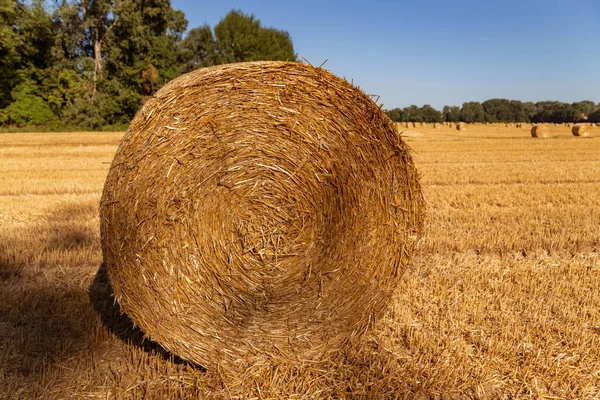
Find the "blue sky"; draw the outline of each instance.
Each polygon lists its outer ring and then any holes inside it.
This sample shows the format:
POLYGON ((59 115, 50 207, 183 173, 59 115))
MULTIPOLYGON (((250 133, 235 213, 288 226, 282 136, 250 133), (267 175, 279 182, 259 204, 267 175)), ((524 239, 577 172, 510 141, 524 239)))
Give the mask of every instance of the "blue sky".
POLYGON ((482 101, 492 98, 506 98, 527 101, 556 100, 570 102, 585 100, 600 102, 600 0, 488 0, 336 1, 226 1, 172 0, 172 6, 185 12, 191 28, 207 23, 212 27, 233 8, 256 17, 265 25, 290 32, 297 55, 316 65, 328 60, 324 66, 337 75, 351 80, 369 94, 378 94, 385 108, 430 104, 438 109, 445 105, 460 105, 466 101, 482 101))

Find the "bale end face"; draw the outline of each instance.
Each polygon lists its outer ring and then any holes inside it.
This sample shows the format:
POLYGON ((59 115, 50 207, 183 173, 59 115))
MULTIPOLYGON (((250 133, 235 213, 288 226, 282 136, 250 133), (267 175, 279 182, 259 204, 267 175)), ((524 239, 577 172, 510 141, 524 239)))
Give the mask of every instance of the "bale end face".
POLYGON ((590 134, 590 127, 586 124, 576 124, 572 127, 571 131, 574 136, 581 137, 588 137, 590 134))
POLYGON ((422 226, 424 201, 409 150, 391 120, 365 93, 323 69, 297 63, 253 62, 200 69, 172 81, 156 93, 137 113, 117 152, 106 181, 101 202, 101 239, 105 265, 122 309, 152 339, 183 358, 204 366, 238 370, 252 363, 281 358, 291 360, 319 359, 340 348, 352 337, 361 334, 385 309, 415 248, 422 226))
POLYGON ((547 127, 543 125, 534 125, 531 129, 531 136, 534 138, 548 138, 549 133, 547 127))

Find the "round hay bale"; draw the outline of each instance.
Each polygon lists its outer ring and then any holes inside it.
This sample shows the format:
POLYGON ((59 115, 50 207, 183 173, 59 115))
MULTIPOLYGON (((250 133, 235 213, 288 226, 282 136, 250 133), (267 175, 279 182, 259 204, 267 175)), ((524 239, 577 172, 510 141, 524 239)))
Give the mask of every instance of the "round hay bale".
POLYGON ((432 129, 437 129, 438 128, 438 124, 437 123, 433 123, 432 127, 434 128, 432 129))
POLYGON ((534 125, 531 129, 531 133, 532 137, 537 138, 547 138, 549 134, 549 132, 548 128, 544 125, 534 125))
POLYGON ((460 131, 466 131, 467 129, 466 123, 462 122, 460 122, 456 124, 456 129, 460 131))
POLYGON ((424 202, 410 151, 385 113, 364 92, 321 68, 290 62, 253 62, 198 69, 166 84, 138 111, 122 141, 110 169, 101 199, 101 238, 104 262, 121 309, 153 340, 180 357, 206 367, 234 371, 271 360, 318 360, 339 349, 353 337, 362 334, 384 311, 413 252, 422 228, 424 202))
POLYGON ((590 127, 586 124, 576 124, 572 127, 571 131, 574 136, 582 137, 586 137, 590 135, 590 127))

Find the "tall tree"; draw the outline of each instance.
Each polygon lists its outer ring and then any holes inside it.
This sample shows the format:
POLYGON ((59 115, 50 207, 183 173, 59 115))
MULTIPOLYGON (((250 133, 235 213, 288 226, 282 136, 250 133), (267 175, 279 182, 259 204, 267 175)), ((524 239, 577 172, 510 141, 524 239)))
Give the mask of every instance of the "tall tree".
POLYGON ((485 112, 483 107, 481 103, 477 102, 467 102, 462 105, 461 111, 461 115, 460 120, 468 123, 485 122, 485 112))
POLYGON ((220 63, 267 60, 286 60, 295 61, 296 57, 291 39, 287 32, 274 29, 262 27, 260 21, 252 15, 247 15, 238 10, 231 10, 214 28, 220 63))
POLYGON ((505 99, 490 99, 482 102, 483 109, 486 115, 485 121, 490 122, 513 122, 513 116, 511 111, 510 104, 509 100, 505 99))
POLYGON ((119 20, 107 39, 107 68, 110 75, 122 78, 124 84, 141 89, 141 74, 151 63, 158 70, 162 80, 168 80, 174 78, 177 74, 176 48, 187 26, 187 21, 181 12, 173 9, 170 4, 170 0, 122 0, 117 4, 115 11, 119 16, 119 20))
POLYGON ((571 107, 576 110, 579 114, 580 117, 584 117, 588 116, 596 110, 596 105, 593 101, 587 100, 586 100, 578 102, 572 103, 571 107))
POLYGON ((459 122, 460 120, 460 107, 456 106, 447 106, 447 105, 443 107, 442 115, 445 122, 459 122))
POLYGON ((387 111, 387 114, 391 120, 395 122, 399 122, 403 121, 403 113, 402 109, 398 108, 394 108, 394 109, 387 111))
POLYGON ((83 22, 85 31, 86 46, 85 47, 86 53, 90 54, 94 61, 93 73, 92 78, 93 83, 92 100, 95 96, 98 82, 101 79, 103 67, 102 58, 102 47, 105 40, 105 37, 118 21, 119 15, 115 13, 115 0, 78 0, 77 4, 79 8, 83 22))
POLYGON ((17 27, 18 14, 22 13, 24 5, 14 0, 0 0, 0 109, 6 107, 11 101, 11 92, 17 76, 17 70, 21 67, 22 57, 19 50, 20 39, 17 27))
POLYGON ((415 105, 411 105, 411 106, 404 108, 403 111, 405 121, 410 122, 422 122, 423 120, 422 109, 415 105))
POLYGON ((429 123, 440 122, 441 122, 442 118, 441 112, 435 109, 431 106, 427 104, 425 104, 421 109, 422 118, 423 122, 429 123))
POLYGON ((218 63, 215 39, 212 30, 208 24, 203 26, 191 29, 183 40, 179 44, 177 51, 178 60, 181 66, 181 72, 185 73, 201 67, 211 66, 218 63))

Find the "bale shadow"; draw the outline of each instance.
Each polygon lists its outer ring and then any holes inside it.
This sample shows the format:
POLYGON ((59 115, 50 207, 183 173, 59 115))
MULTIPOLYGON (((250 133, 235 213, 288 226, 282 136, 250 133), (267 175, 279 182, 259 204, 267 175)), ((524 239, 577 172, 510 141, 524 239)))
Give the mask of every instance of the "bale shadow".
POLYGON ((70 287, 46 286, 39 282, 31 281, 24 282, 20 277, 13 276, 10 280, 3 282, 0 291, 0 347, 3 351, 0 356, 1 370, 10 375, 23 378, 39 377, 51 366, 61 360, 66 359, 84 350, 91 340, 92 332, 88 329, 93 312, 86 304, 85 291, 70 287))
POLYGON ((7 281, 14 279, 18 279, 22 277, 24 268, 23 264, 14 259, 14 257, 10 257, 4 252, 0 250, 0 285, 4 285, 6 280, 7 281))
POLYGON ((187 365, 204 372, 205 368, 202 366, 183 359, 167 350, 159 344, 145 337, 144 332, 138 327, 134 323, 125 313, 121 311, 119 304, 115 301, 113 288, 107 273, 105 264, 101 264, 88 291, 90 300, 94 308, 99 315, 104 326, 113 334, 122 341, 130 345, 136 346, 146 352, 157 355, 165 360, 178 364, 187 365))
POLYGON ((78 279, 84 274, 78 267, 99 247, 97 234, 87 226, 85 219, 95 209, 94 204, 64 204, 48 214, 23 226, 18 226, 0 231, 0 350, 0 376, 13 377, 21 385, 27 385, 26 381, 43 376, 56 363, 69 358, 82 351, 93 341, 93 332, 90 327, 95 317, 94 312, 87 299, 85 287, 79 286, 78 279), (73 261, 77 261, 72 274, 64 274, 60 270, 73 261))

